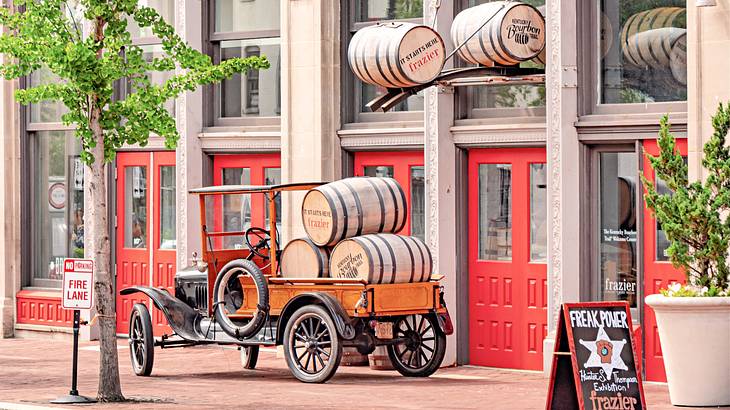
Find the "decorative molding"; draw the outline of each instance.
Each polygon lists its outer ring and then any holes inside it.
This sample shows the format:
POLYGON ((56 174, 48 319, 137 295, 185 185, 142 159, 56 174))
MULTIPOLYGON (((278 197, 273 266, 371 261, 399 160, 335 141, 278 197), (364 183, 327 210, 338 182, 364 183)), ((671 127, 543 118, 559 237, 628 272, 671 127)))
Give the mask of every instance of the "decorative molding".
MULTIPOLYGON (((189 92, 184 92, 177 98, 175 114, 177 126, 180 137, 177 145, 176 154, 176 165, 177 181, 176 186, 177 206, 178 210, 177 219, 177 266, 180 268, 187 266, 188 242, 188 216, 187 212, 188 208, 188 177, 187 172, 188 162, 187 154, 188 144, 187 131, 188 133, 187 118, 187 100, 189 92)), ((176 25, 178 33, 182 33, 183 39, 187 40, 186 25, 186 0, 178 0, 175 2, 176 12, 176 25)), ((179 66, 176 70, 176 74, 180 74, 184 71, 179 66)))
POLYGON ((548 39, 549 43, 549 52, 546 77, 546 90, 549 104, 547 117, 548 133, 547 149, 549 173, 549 180, 552 187, 549 191, 549 202, 550 218, 552 225, 550 235, 548 273, 549 288, 551 293, 548 316, 548 327, 552 330, 558 319, 560 305, 562 301, 562 207, 561 197, 562 193, 561 176, 561 124, 562 120, 561 77, 561 0, 547 1, 548 26, 550 30, 548 39))
POLYGON ((520 146, 529 145, 538 145, 543 146, 546 142, 546 130, 544 126, 533 124, 525 124, 521 127, 485 126, 455 126, 450 129, 453 136, 454 143, 460 147, 464 147, 504 145, 516 145, 520 146))
POLYGON ((428 246, 432 249, 433 266, 434 272, 440 272, 439 263, 439 237, 438 188, 439 184, 438 171, 438 155, 439 147, 438 124, 438 97, 437 90, 432 87, 424 91, 424 96, 426 105, 425 120, 427 124, 425 128, 426 147, 427 149, 424 155, 431 166, 426 167, 427 173, 425 183, 428 191, 427 198, 426 238, 428 246))
POLYGON ((238 132, 206 132, 198 134, 203 151, 208 152, 278 152, 281 148, 281 136, 280 132, 262 132, 258 133, 238 132))

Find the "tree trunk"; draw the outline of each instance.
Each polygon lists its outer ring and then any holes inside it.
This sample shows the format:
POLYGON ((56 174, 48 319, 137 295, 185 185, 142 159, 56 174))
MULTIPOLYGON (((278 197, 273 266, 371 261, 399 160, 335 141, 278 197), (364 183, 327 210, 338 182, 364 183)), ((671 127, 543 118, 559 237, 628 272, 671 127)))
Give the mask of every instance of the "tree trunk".
POLYGON ((104 136, 99 120, 101 111, 97 106, 93 106, 90 118, 90 127, 97 145, 91 151, 94 157, 94 163, 90 166, 91 172, 91 179, 88 185, 88 191, 92 208, 89 213, 91 218, 93 244, 92 245, 95 274, 94 280, 95 302, 100 334, 100 354, 99 381, 97 399, 104 402, 125 400, 120 387, 116 330, 116 322, 114 286, 114 277, 110 268, 110 244, 107 205, 107 191, 106 168, 104 152, 104 136))

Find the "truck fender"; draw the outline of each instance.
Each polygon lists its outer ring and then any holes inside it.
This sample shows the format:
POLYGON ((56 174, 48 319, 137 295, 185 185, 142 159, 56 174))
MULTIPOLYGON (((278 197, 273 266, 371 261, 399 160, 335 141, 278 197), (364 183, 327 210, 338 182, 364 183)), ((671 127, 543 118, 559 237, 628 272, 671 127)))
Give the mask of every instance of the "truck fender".
POLYGON ((144 286, 133 286, 121 290, 119 295, 128 295, 136 293, 143 293, 152 299, 155 306, 162 311, 170 326, 177 334, 186 339, 191 340, 195 340, 199 338, 194 328, 201 318, 200 314, 191 307, 182 301, 172 296, 167 290, 144 286))
POLYGON ((355 336, 355 330, 352 324, 352 320, 337 299, 327 293, 319 292, 309 292, 299 294, 291 299, 283 308, 279 317, 277 328, 276 343, 281 345, 283 342, 284 332, 287 322, 296 310, 306 305, 315 304, 324 306, 330 314, 337 328, 339 336, 346 340, 352 340, 355 336))

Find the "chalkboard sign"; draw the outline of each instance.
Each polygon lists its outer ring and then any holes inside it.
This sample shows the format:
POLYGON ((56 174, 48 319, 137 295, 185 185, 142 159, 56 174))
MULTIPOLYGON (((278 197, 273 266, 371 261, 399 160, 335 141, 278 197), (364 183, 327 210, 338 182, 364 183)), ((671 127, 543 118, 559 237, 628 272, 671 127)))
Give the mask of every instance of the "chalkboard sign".
POLYGON ((547 405, 547 409, 642 410, 646 408, 641 375, 637 370, 632 337, 632 324, 629 307, 626 302, 563 303, 559 318, 547 405))

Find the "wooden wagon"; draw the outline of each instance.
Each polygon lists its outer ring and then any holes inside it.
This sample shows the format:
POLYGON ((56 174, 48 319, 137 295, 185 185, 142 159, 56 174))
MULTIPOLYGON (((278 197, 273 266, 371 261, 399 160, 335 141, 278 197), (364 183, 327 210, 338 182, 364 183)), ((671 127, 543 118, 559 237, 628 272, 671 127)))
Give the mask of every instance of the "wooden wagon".
POLYGON ((176 273, 174 295, 164 289, 136 286, 120 290, 123 295, 139 292, 146 294, 167 319, 172 332, 154 339, 149 310, 145 304, 136 304, 131 313, 129 339, 131 360, 136 375, 145 376, 152 372, 155 345, 164 348, 209 344, 227 344, 240 346, 243 367, 255 369, 260 346, 283 346, 286 362, 295 377, 304 382, 324 382, 334 375, 340 363, 344 347, 352 347, 362 354, 372 353, 377 346, 387 346, 388 355, 395 369, 405 376, 425 377, 434 373, 444 360, 446 336, 454 331, 444 301, 439 275, 432 275, 430 281, 413 283, 372 284, 360 279, 317 277, 316 273, 297 272, 297 277, 282 277, 280 267, 280 250, 277 223, 277 200, 282 192, 307 190, 317 187, 320 182, 261 186, 218 186, 195 189, 189 193, 199 196, 200 206, 202 253, 193 255, 192 265, 176 273), (247 226, 246 212, 238 211, 256 199, 267 208, 268 229, 247 226))

